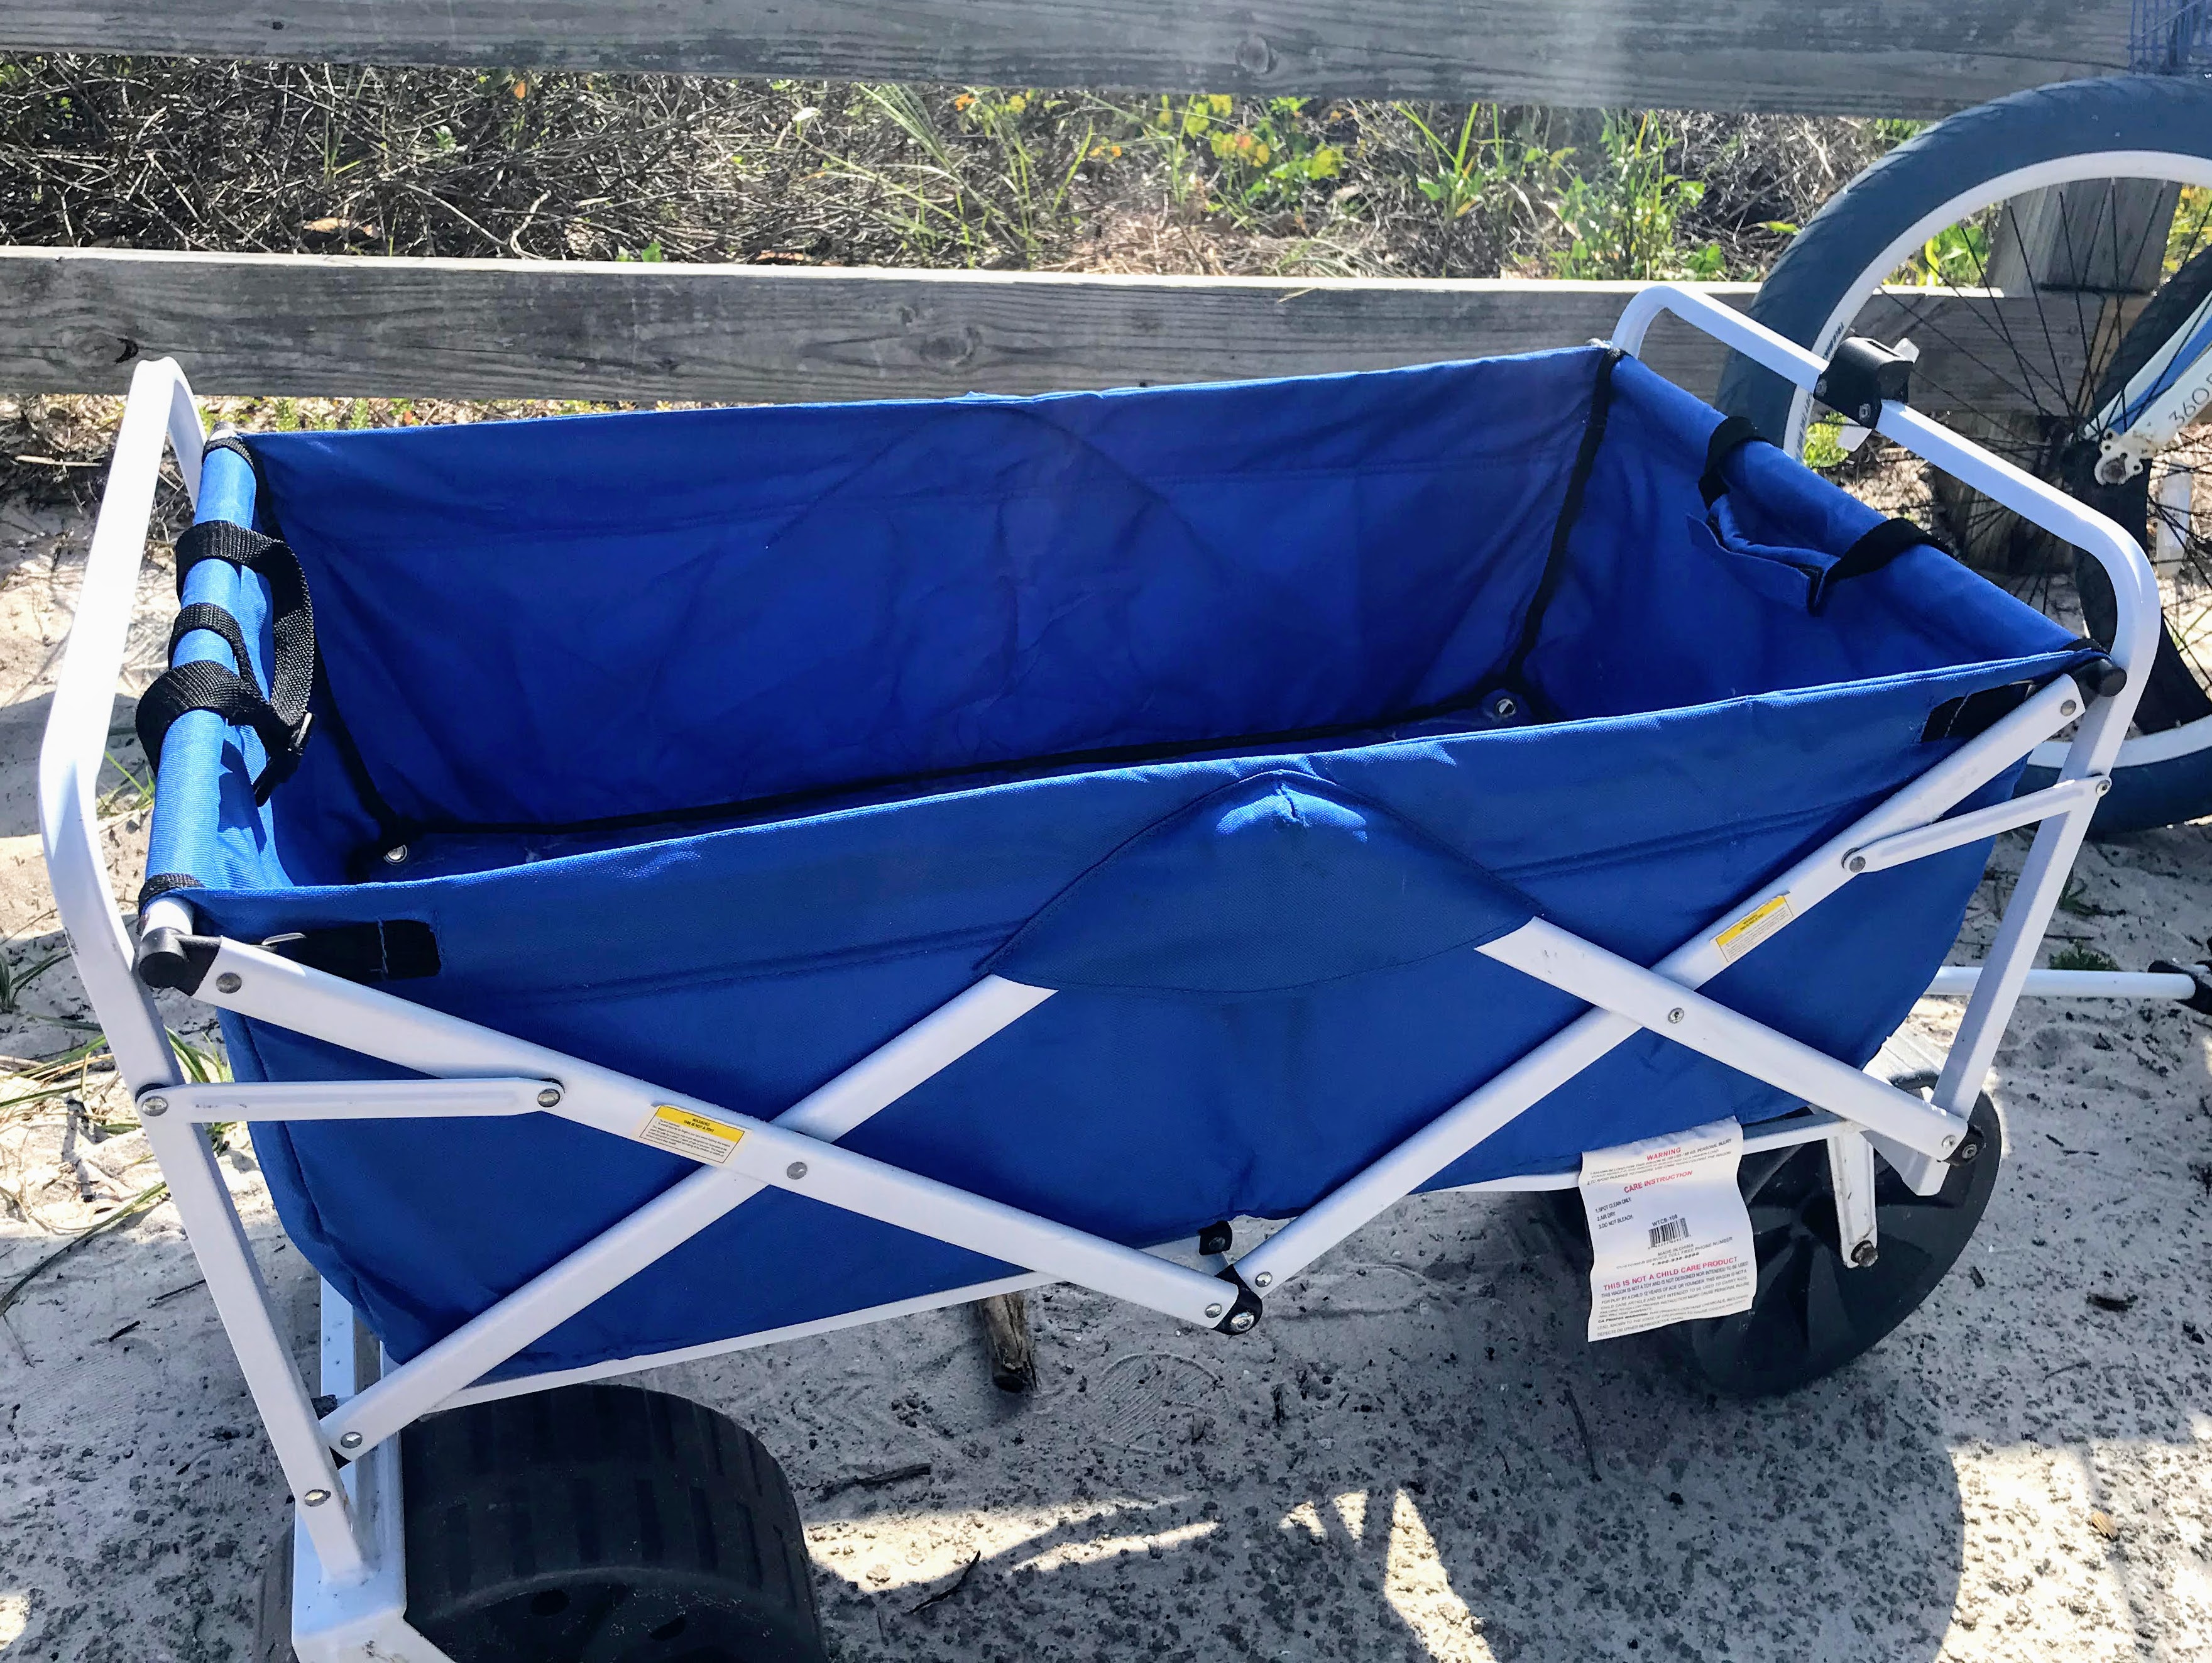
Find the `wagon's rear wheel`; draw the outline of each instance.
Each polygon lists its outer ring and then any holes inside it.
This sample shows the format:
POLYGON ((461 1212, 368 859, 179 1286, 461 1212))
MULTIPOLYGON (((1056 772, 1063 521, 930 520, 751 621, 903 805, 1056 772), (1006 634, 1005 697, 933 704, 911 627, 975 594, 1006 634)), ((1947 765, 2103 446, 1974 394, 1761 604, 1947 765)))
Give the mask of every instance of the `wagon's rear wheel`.
MULTIPOLYGON (((1850 1267, 1841 1253, 1825 1143, 1819 1141, 1744 1157, 1738 1173, 1753 1225, 1759 1270, 1753 1308, 1735 1316, 1681 1324, 1663 1332, 1709 1385, 1732 1395, 1753 1397, 1784 1393, 1832 1373, 1875 1346, 1923 1301, 1957 1260, 1986 1208, 2002 1160, 2002 1132, 1995 1106, 1984 1094, 1971 1116, 1978 1154, 1950 1172, 1935 1197, 1914 1196, 1887 1163, 1876 1160, 1877 1260, 1869 1266, 1850 1267)), ((1588 1233, 1579 1192, 1570 1189, 1547 1197, 1579 1267, 1589 1265, 1588 1233)), ((1897 1081, 1908 1090, 1934 1083, 1929 1076, 1897 1081)))
POLYGON ((1738 1174, 1753 1223, 1759 1270, 1753 1307, 1744 1313, 1682 1325, 1681 1337, 1694 1368, 1715 1388, 1744 1397, 1783 1393, 1832 1373, 1875 1346, 1923 1301, 1955 1263, 1986 1208, 2002 1160, 2002 1135, 1996 1109, 1984 1095, 1970 1118, 1978 1154, 1949 1172, 1936 1196, 1916 1197, 1887 1163, 1876 1160, 1877 1260, 1862 1268, 1847 1265, 1840 1249, 1825 1143, 1815 1142, 1745 1158, 1738 1174))
POLYGON ((785 1476, 757 1439, 723 1416, 681 1397, 625 1386, 590 1384, 475 1405, 430 1417, 402 1435, 409 1622, 459 1663, 817 1663, 823 1653, 800 1520, 785 1476))
MULTIPOLYGON (((458 1663, 820 1663, 824 1657, 799 1518, 783 1473, 756 1438, 722 1416, 684 1398, 636 1388, 594 1384, 450 1410, 402 1434, 410 1623, 458 1663)), ((289 1516, 272 1540, 260 1584, 252 1663, 298 1663, 291 1639, 293 1533, 289 1516)))

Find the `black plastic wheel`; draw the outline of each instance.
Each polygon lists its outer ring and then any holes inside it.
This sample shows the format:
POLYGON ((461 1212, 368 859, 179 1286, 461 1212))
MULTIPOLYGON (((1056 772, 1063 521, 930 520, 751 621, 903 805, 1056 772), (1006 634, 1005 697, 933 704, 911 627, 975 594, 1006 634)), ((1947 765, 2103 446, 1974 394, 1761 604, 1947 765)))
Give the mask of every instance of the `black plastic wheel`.
POLYGON ((1876 1160, 1875 1201, 1878 1258, 1870 1266, 1847 1265, 1840 1249, 1825 1142, 1816 1142, 1745 1158, 1738 1173, 1754 1231, 1759 1275, 1752 1310, 1736 1315, 1684 1324, 1679 1331, 1694 1368, 1716 1389, 1746 1398, 1784 1393, 1835 1372, 1878 1343, 1926 1299, 1956 1261, 1986 1209, 2002 1160, 2002 1133, 1994 1105, 1984 1095, 1970 1118, 1975 1157, 1951 1169, 1936 1196, 1916 1197, 1887 1163, 1876 1160))
MULTIPOLYGON (((1877 1261, 1852 1268, 1842 1258, 1824 1142, 1743 1157, 1738 1173, 1753 1228, 1759 1276, 1752 1310, 1734 1316, 1680 1324, 1659 1333, 1712 1388, 1744 1398, 1781 1394, 1823 1377, 1873 1348, 1923 1302, 1959 1258, 1986 1208, 2002 1160, 2002 1135, 1995 1106, 1984 1095, 1969 1119, 1978 1152, 1970 1161, 1952 1168, 1937 1195, 1914 1196, 1887 1163, 1876 1160, 1877 1261)), ((1555 1226, 1579 1270, 1590 1263, 1587 1223, 1579 1191, 1569 1189, 1545 1195, 1555 1226)), ((1934 1083, 1925 1076, 1894 1082, 1907 1090, 1934 1083)))
POLYGON ((817 1663, 825 1657, 799 1513, 785 1476, 757 1439, 723 1416, 681 1397, 628 1386, 587 1384, 479 1404, 428 1417, 401 1435, 410 1623, 459 1663, 817 1663))

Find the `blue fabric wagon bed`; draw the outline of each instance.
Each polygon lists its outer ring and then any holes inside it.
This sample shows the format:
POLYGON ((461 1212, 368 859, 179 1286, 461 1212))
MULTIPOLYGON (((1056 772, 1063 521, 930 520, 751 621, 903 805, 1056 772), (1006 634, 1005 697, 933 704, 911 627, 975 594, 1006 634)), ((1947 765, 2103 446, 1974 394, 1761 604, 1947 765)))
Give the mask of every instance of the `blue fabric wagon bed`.
MULTIPOLYGON (((208 930, 249 942, 295 935, 389 993, 767 1120, 988 973, 1061 992, 850 1134, 852 1149, 1132 1246, 1187 1239, 1216 1219, 1295 1215, 1583 1011, 1577 1000, 1469 949, 1534 914, 1648 965, 2094 650, 1624 356, 1594 348, 1384 373, 1047 398, 652 413, 407 430, 261 435, 208 456, 183 598, 235 613, 252 681, 308 711, 305 740, 204 707, 177 717, 162 740, 149 892, 187 899, 208 930), (305 593, 264 550, 276 536, 295 553, 305 593)), ((414 1355, 696 1169, 690 1160, 550 1117, 270 1123, 254 1133, 287 1230, 400 1359, 414 1355)), ((850 1211, 771 1188, 526 1348, 509 1373, 568 1368, 771 1331, 988 1281, 1013 1267, 850 1211)), ((1983 868, 1986 842, 1866 876, 1705 986, 1717 1002, 1855 1066, 1871 1057, 1940 966, 1983 868)), ((1572 1167, 1582 1152, 1731 1116, 1751 1124, 1802 1100, 1644 1032, 1477 1145, 1430 1187, 1572 1167)), ((241 1081, 392 1077, 389 1063, 227 1014, 230 1058, 241 1081)), ((236 649, 186 612, 178 660, 229 667, 236 649)))

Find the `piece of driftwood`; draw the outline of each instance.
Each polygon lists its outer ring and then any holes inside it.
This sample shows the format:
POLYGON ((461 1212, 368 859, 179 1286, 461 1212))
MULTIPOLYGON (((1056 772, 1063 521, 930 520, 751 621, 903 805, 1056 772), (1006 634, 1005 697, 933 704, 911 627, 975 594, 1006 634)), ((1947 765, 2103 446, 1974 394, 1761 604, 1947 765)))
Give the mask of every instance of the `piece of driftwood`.
POLYGON ((673 71, 716 75, 1429 99, 1900 116, 1934 116, 2037 84, 2119 69, 2128 63, 2128 0, 10 0, 0 9, 0 50, 173 54, 341 62, 673 71))
POLYGON ((994 1384, 1004 1392, 1025 1392, 1034 1388, 1036 1379, 1033 1344, 1028 1320, 1025 1295, 1021 1291, 992 1295, 975 1303, 982 1325, 994 1384))
MULTIPOLYGON (((761 402, 1051 391, 1368 369, 1571 345, 1608 335, 1637 283, 1528 281, 1218 278, 0 248, 0 389, 80 393, 123 390, 140 357, 175 356, 199 393, 761 402)), ((1865 326, 1886 342, 1909 334, 1924 349, 1915 384, 1978 410, 2003 408, 2014 356, 1996 306, 2033 306, 1901 290, 1869 311, 1865 326)), ((1702 395, 1716 389, 1725 353, 1705 335, 1662 319, 1646 346, 1651 367, 1702 395)), ((1753 285, 1710 284, 1707 290, 1730 305, 1749 306, 1753 285)), ((2044 332, 2028 317, 2011 333, 2044 342, 2044 332)))

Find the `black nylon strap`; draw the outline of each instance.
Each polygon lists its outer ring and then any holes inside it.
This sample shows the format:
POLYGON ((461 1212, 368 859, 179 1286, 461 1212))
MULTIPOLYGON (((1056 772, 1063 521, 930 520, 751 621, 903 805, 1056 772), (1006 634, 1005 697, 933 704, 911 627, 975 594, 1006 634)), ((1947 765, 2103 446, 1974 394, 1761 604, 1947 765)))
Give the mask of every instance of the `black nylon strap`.
POLYGON ((182 890, 195 889, 204 886, 198 877, 185 873, 161 873, 150 874, 142 886, 138 898, 138 908, 142 914, 151 903, 163 895, 182 890))
POLYGON ((1812 579, 1808 597, 1808 612, 1817 615, 1822 612, 1835 585, 1881 569, 1910 549, 1932 542, 1931 533, 1908 519, 1892 517, 1858 539, 1832 565, 1812 579))
POLYGON ((140 699, 136 716, 136 729, 150 765, 158 776, 161 747, 168 728, 182 716, 192 710, 212 710, 230 725, 250 728, 260 737, 269 758, 254 787, 256 803, 265 802, 270 792, 289 776, 299 759, 295 731, 249 680, 211 661, 199 661, 174 667, 155 680, 140 699))
POLYGON ((1709 509, 1729 489, 1722 469, 1727 460, 1743 447, 1753 442, 1767 442, 1754 423, 1741 415, 1728 417, 1715 429, 1709 442, 1704 470, 1699 481, 1700 494, 1709 509))
POLYGON ((307 713, 316 680, 316 653, 312 605, 298 559, 283 542, 223 521, 211 521, 192 526, 176 543, 177 581, 180 599, 189 571, 204 559, 217 559, 259 573, 269 584, 272 606, 271 631, 274 653, 270 672, 269 702, 288 726, 297 730, 307 713))
POLYGON ((214 633, 223 640, 233 654, 235 671, 242 677, 252 673, 247 649, 237 619, 228 610, 211 603, 196 602, 181 607, 173 623, 168 649, 172 661, 185 636, 198 629, 214 633))
POLYGON ((1528 680, 1526 667, 1540 637, 1546 612, 1567 568, 1569 541, 1581 514, 1589 479, 1605 436, 1612 399, 1613 372, 1623 354, 1611 348, 1598 360, 1584 426, 1555 524, 1547 560, 1529 603, 1513 654, 1498 675, 1498 681, 1522 692, 1531 707, 1548 718, 1548 702, 1528 680))

